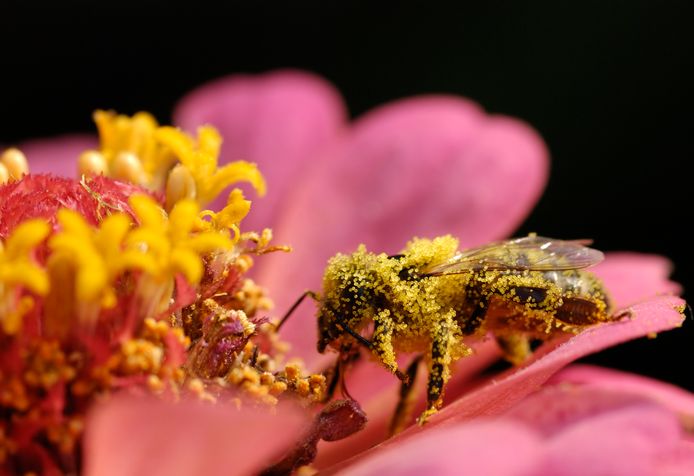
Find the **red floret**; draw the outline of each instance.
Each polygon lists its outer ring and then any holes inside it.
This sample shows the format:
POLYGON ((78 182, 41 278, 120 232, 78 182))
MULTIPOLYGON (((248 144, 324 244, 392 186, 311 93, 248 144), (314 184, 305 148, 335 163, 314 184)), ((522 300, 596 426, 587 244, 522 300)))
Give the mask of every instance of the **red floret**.
MULTIPOLYGON (((30 174, 17 181, 0 186, 0 238, 6 238, 19 223, 32 218, 44 218, 56 229, 56 212, 61 208, 68 208, 79 212, 89 223, 96 225, 102 218, 115 211, 123 211, 134 217, 127 198, 136 193, 146 193, 152 195, 149 191, 135 185, 100 176, 81 181, 52 175, 30 174)), ((161 197, 153 197, 161 202, 161 197)))

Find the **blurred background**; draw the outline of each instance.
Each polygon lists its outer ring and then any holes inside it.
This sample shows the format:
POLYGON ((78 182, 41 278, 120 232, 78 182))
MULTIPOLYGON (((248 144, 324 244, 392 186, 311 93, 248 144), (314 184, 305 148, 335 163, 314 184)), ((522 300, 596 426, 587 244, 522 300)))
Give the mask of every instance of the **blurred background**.
MULTIPOLYGON (((161 122, 168 122, 174 104, 184 93, 211 79, 235 72, 260 72, 282 67, 306 69, 326 77, 342 92, 352 117, 393 99, 424 93, 452 93, 472 98, 488 111, 520 117, 539 131, 548 145, 552 159, 551 179, 544 196, 517 234, 537 231, 549 237, 593 237, 596 247, 605 250, 635 250, 668 256, 675 264, 673 278, 685 286, 685 296, 694 299, 694 246, 688 232, 692 215, 690 164, 694 158, 693 32, 691 3, 683 1, 590 1, 578 2, 532 1, 457 2, 453 8, 432 3, 375 6, 375 2, 256 2, 226 2, 224 8, 202 0, 181 7, 148 0, 126 0, 98 7, 86 2, 58 2, 54 5, 1 0, 0 17, 0 143, 8 144, 39 136, 94 131, 90 113, 96 108, 111 108, 127 114, 149 109, 161 122)), ((694 322, 690 317, 682 329, 623 345, 586 359, 591 362, 654 376, 694 391, 694 374, 689 366, 694 354, 694 322)))

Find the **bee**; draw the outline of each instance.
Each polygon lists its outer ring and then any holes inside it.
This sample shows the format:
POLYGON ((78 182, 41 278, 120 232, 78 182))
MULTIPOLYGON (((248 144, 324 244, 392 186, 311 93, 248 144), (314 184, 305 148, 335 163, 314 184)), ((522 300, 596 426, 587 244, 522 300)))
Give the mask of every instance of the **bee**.
MULTIPOLYGON (((602 261, 603 253, 587 246, 589 242, 584 240, 567 241, 533 235, 497 242, 459 252, 458 241, 451 236, 411 240, 400 255, 372 254, 363 245, 350 255, 339 254, 329 260, 323 279, 322 293, 309 293, 318 303, 318 351, 322 353, 331 348, 342 354, 352 352, 356 346, 363 346, 389 371, 400 379, 404 390, 413 378, 412 368, 404 373, 397 365, 397 352, 418 352, 428 365, 427 408, 417 421, 423 423, 442 406, 445 384, 449 380, 452 364, 473 351, 463 342, 466 338, 491 334, 498 341, 506 359, 515 364, 522 363, 531 354, 531 342, 546 340, 562 333, 575 333, 587 326, 616 319, 610 313, 610 304, 605 289, 595 276, 584 269, 602 261)), ((402 399, 407 391, 401 390, 402 399)))

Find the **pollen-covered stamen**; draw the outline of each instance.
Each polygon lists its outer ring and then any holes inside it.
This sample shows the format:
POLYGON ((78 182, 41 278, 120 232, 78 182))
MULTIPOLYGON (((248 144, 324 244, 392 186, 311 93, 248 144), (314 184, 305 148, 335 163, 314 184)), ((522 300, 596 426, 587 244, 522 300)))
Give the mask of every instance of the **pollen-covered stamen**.
POLYGON ((9 176, 9 180, 19 180, 25 175, 29 173, 29 168, 27 160, 24 154, 19 149, 11 148, 4 151, 0 157, 0 162, 6 169, 9 176))
POLYGON ((78 176, 106 175, 109 175, 109 170, 107 161, 103 154, 94 150, 88 150, 79 155, 78 162, 78 176))
POLYGON ((291 252, 291 246, 285 245, 269 245, 273 238, 273 231, 269 228, 264 228, 260 234, 254 232, 250 232, 242 234, 241 239, 255 244, 255 246, 249 250, 256 254, 264 254, 278 251, 287 252, 291 252))

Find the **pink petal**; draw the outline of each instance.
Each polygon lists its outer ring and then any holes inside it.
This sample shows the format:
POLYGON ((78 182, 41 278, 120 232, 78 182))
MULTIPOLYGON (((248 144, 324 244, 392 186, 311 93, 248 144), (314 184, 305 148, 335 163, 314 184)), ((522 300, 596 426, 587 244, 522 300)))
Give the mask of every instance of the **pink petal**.
MULTIPOLYGON (((515 228, 537 200, 546 181, 548 164, 546 149, 538 135, 525 124, 510 118, 485 115, 474 103, 455 97, 423 97, 401 101, 378 109, 356 122, 351 135, 316 161, 311 174, 301 182, 283 215, 284 219, 275 229, 278 241, 291 243, 295 250, 288 256, 266 256, 260 281, 271 290, 279 310, 287 309, 293 300, 306 289, 318 289, 326 260, 337 252, 352 252, 361 241, 376 252, 396 253, 414 236, 434 236, 449 233, 460 237, 462 247, 505 236, 515 228)), ((305 358, 315 358, 316 333, 308 310, 292 318, 282 332, 296 346, 297 353, 305 358)))
POLYGON ((147 399, 118 398, 98 406, 89 417, 85 439, 85 474, 103 476, 128 474, 132 475, 251 474, 256 472, 269 464, 297 440, 301 430, 302 420, 299 415, 286 408, 276 416, 252 411, 240 412, 231 407, 204 405, 193 402, 173 404, 147 399))
POLYGON ((505 372, 486 384, 444 407, 438 414, 433 416, 424 428, 416 426, 411 427, 375 448, 362 453, 358 459, 387 448, 412 434, 430 430, 442 425, 449 425, 455 422, 468 420, 475 417, 499 415, 530 394, 536 391, 554 374, 569 363, 584 356, 622 342, 680 326, 684 318, 680 311, 685 302, 681 299, 670 296, 660 296, 630 307, 631 318, 612 323, 608 323, 593 327, 567 339, 555 348, 550 343, 539 349, 529 363, 519 369, 515 368, 505 372))
POLYGON ((77 177, 77 160, 80 154, 86 150, 97 148, 98 144, 96 137, 84 134, 74 134, 45 139, 40 139, 29 141, 18 146, 26 155, 32 173, 51 173, 60 176, 71 178, 77 177))
POLYGON ((538 465, 542 456, 541 440, 535 434, 519 425, 507 422, 475 422, 469 424, 437 429, 437 431, 420 433, 399 442, 399 444, 374 453, 369 457, 351 466, 338 474, 366 476, 389 475, 412 476, 429 474, 434 475, 483 475, 506 476, 536 474, 529 472, 538 465))
POLYGON ((678 446, 667 453, 657 457, 658 476, 690 476, 694 470, 694 442, 688 441, 681 441, 678 446))
MULTIPOLYGON (((260 230, 264 227, 274 227, 286 207, 287 201, 297 186, 302 183, 307 168, 314 166, 317 152, 336 139, 346 121, 346 111, 338 92, 327 82, 311 74, 297 71, 277 71, 256 76, 238 75, 220 79, 196 89, 183 98, 176 109, 174 116, 177 124, 191 132, 202 124, 211 124, 218 128, 224 140, 220 164, 241 159, 257 163, 267 180, 268 190, 266 197, 258 198, 252 194, 253 209, 243 224, 245 230, 260 230)), ((225 204, 227 195, 223 195, 212 207, 218 209, 225 204)))
POLYGON ((681 292, 681 285, 668 279, 672 270, 672 264, 668 259, 661 256, 628 252, 614 252, 606 254, 606 260, 590 270, 602 279, 616 308, 621 308, 657 294, 677 294, 681 292))
POLYGON ((667 453, 678 447, 681 433, 678 421, 674 415, 661 408, 643 406, 625 408, 620 410, 609 412, 573 425, 549 441, 545 450, 545 462, 540 474, 563 476, 603 475, 646 476, 657 474, 658 454, 667 453))
POLYGON ((642 377, 595 367, 577 365, 568 368, 553 377, 544 388, 522 401, 502 417, 521 422, 549 437, 543 470, 547 474, 690 474, 694 468, 694 446, 683 437, 682 423, 694 407, 694 395, 672 386, 642 377))
MULTIPOLYGON (((617 411, 622 411, 626 409, 658 408, 662 411, 666 411, 666 407, 661 407, 647 395, 623 390, 616 386, 609 388, 601 388, 590 385, 568 383, 564 381, 558 382, 553 378, 551 383, 547 382, 539 391, 525 398, 507 412, 503 414, 503 418, 521 422, 548 437, 556 435, 583 422, 617 411)), ((667 415, 675 414, 668 410, 667 415)))
POLYGON ((575 364, 564 369, 548 380, 548 384, 575 384, 587 388, 619 391, 619 392, 647 397, 676 412, 694 417, 694 394, 673 385, 646 377, 610 369, 586 365, 575 364))

